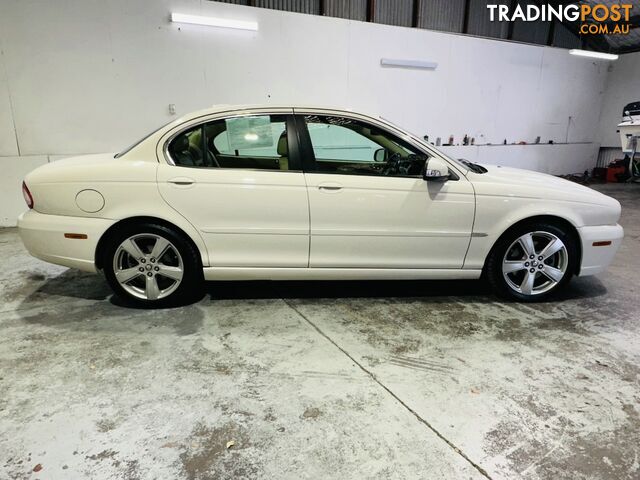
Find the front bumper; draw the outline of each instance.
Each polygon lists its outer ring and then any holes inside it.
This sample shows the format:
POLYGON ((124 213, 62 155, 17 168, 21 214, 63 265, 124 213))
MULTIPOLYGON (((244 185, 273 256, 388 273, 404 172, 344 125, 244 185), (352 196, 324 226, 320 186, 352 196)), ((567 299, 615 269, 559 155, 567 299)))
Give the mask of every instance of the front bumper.
POLYGON ((45 261, 56 264, 89 272, 96 272, 95 261, 95 255, 97 243, 106 230, 113 224, 114 220, 109 220, 94 218, 62 216, 44 214, 30 210, 20 215, 18 222, 19 233, 24 244, 31 255, 45 261), (88 238, 82 239, 66 238, 64 233, 85 234, 88 238))
POLYGON ((582 246, 582 259, 579 276, 586 276, 598 274, 605 270, 611 263, 622 241, 624 234, 623 226, 618 225, 612 225, 608 226, 587 226, 578 228, 582 246), (610 244, 601 246, 593 246, 597 242, 611 242, 610 244))

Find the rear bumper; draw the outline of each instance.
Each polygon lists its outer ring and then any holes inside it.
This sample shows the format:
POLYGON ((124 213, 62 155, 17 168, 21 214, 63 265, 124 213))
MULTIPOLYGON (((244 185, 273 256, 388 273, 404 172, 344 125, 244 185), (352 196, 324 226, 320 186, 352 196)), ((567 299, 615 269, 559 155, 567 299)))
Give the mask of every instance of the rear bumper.
POLYGON ((21 215, 18 220, 19 233, 26 248, 31 255, 45 261, 56 264, 89 272, 96 272, 95 261, 95 253, 97 244, 102 235, 115 222, 111 220, 92 218, 49 215, 30 210, 21 215), (65 238, 65 233, 87 234, 87 239, 75 239, 65 238))
POLYGON ((619 225, 613 226, 587 226, 578 228, 582 246, 582 259, 579 276, 587 276, 600 273, 606 269, 612 261, 622 241, 624 234, 623 228, 619 225), (608 242, 612 242, 608 245, 600 246, 594 246, 594 242, 608 242))

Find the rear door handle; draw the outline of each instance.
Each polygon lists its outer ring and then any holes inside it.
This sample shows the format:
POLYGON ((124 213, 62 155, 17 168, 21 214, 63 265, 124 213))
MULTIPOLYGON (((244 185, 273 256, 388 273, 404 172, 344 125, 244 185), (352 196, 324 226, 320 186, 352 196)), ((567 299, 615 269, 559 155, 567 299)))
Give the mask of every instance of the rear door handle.
POLYGON ((182 186, 186 186, 194 184, 195 182, 196 181, 191 178, 187 177, 176 177, 168 180, 167 182, 176 185, 182 186))
POLYGON ((324 184, 317 185, 319 190, 332 191, 338 191, 342 189, 342 185, 335 183, 326 183, 324 184))

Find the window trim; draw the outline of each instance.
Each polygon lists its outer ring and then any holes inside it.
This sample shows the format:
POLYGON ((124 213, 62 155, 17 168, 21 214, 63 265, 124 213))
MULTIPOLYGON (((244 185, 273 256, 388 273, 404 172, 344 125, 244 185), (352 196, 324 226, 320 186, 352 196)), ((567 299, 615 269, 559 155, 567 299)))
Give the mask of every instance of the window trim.
MULTIPOLYGON (((303 166, 305 174, 347 175, 357 177, 405 178, 416 179, 423 179, 422 174, 414 175, 399 175, 387 176, 363 173, 358 174, 338 172, 322 171, 318 169, 318 165, 306 121, 305 116, 312 115, 322 117, 333 117, 350 119, 361 123, 367 125, 373 126, 378 129, 407 144, 419 152, 430 158, 434 156, 431 152, 425 151, 425 149, 401 137, 396 133, 387 128, 383 125, 355 116, 325 112, 311 113, 306 112, 297 112, 293 115, 296 117, 298 126, 304 147, 300 151, 304 151, 303 156, 303 166)), ((452 170, 450 180, 458 180, 459 177, 456 172, 452 170)))
POLYGON ((297 127, 294 116, 291 112, 277 112, 266 111, 262 112, 250 112, 231 115, 218 116, 203 120, 199 118, 197 122, 183 124, 173 131, 163 143, 162 148, 162 152, 168 165, 183 168, 190 168, 209 171, 222 170, 258 171, 263 172, 302 173, 303 171, 299 148, 299 141, 297 131, 297 127), (289 166, 296 166, 287 170, 271 169, 247 168, 194 166, 176 164, 169 152, 169 145, 179 135, 191 129, 200 128, 204 130, 204 125, 208 123, 235 118, 258 116, 281 116, 285 117, 285 122, 287 134, 287 142, 289 166))

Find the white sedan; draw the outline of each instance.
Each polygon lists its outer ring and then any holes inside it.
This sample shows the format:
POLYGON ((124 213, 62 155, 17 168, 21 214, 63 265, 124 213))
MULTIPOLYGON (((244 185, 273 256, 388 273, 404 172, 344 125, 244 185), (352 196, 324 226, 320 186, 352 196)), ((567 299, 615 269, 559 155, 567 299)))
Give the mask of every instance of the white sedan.
POLYGON ((201 295, 204 280, 476 279, 485 276, 497 293, 524 301, 546 298, 575 276, 601 273, 610 263, 623 238, 623 228, 617 224, 621 211, 618 201, 585 187, 548 175, 516 169, 479 165, 450 158, 420 139, 379 118, 333 109, 264 106, 260 107, 217 107, 191 114, 162 127, 121 153, 92 155, 57 161, 34 170, 24 179, 23 192, 29 208, 18 220, 22 240, 31 254, 46 261, 90 272, 102 271, 115 293, 134 303, 159 307, 189 302, 201 295))

